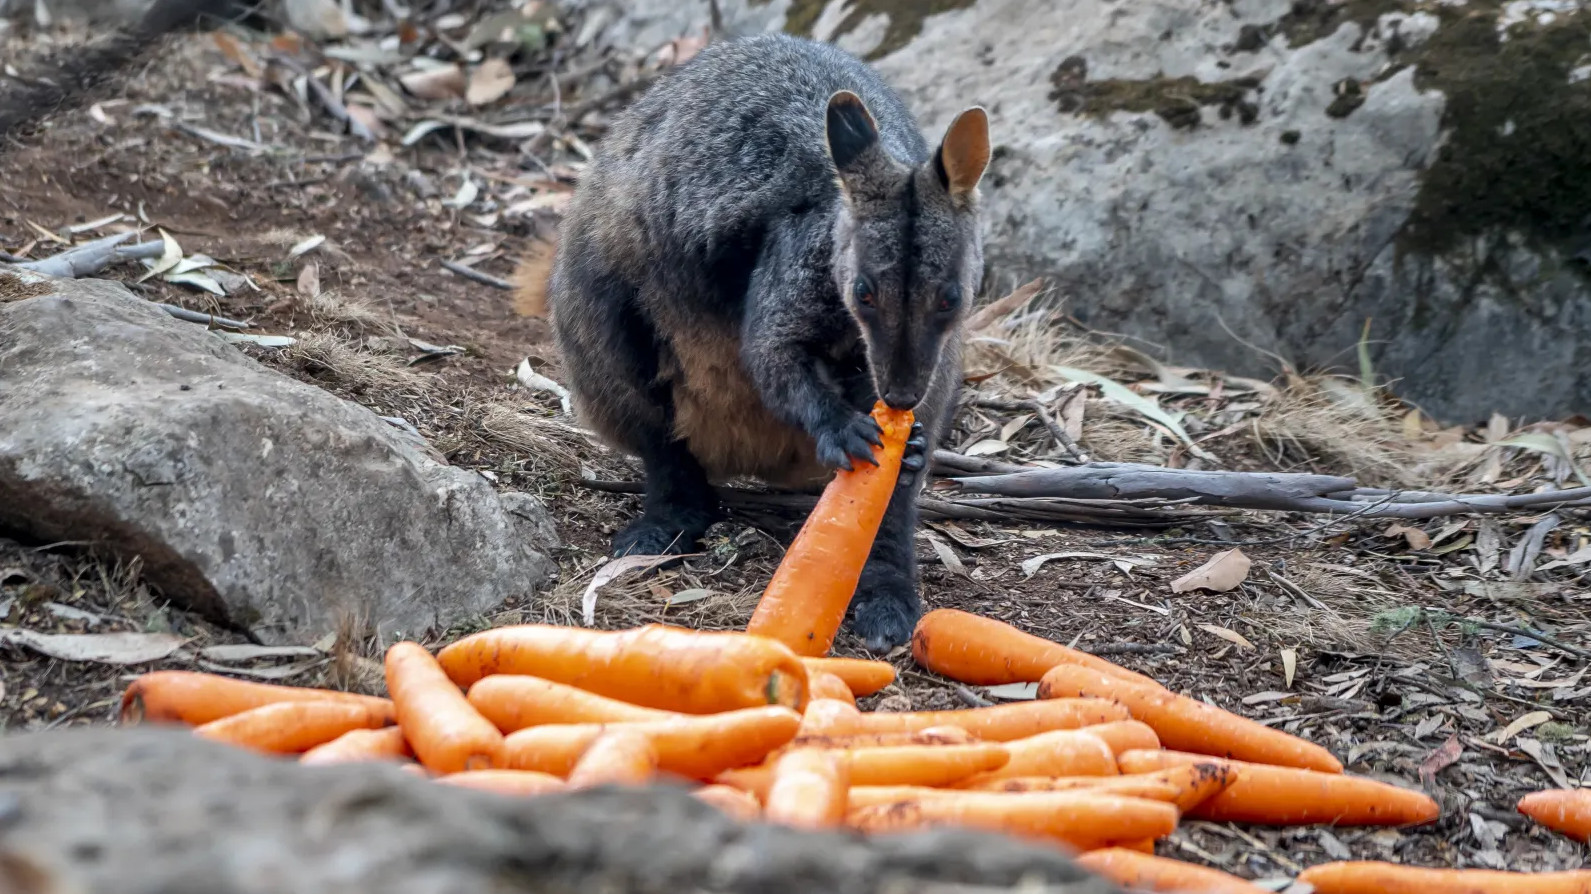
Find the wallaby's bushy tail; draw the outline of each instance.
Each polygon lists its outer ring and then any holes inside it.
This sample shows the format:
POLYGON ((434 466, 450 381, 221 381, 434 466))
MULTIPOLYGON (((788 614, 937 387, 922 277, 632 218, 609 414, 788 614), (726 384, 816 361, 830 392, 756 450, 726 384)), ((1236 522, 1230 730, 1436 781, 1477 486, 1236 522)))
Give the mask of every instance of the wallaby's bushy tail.
POLYGON ((156 0, 138 21, 88 46, 71 48, 63 53, 67 58, 47 63, 45 69, 26 83, 0 94, 0 152, 4 151, 6 138, 24 128, 32 126, 47 115, 79 99, 102 84, 113 74, 135 62, 164 36, 208 17, 217 17, 232 7, 231 0, 156 0))

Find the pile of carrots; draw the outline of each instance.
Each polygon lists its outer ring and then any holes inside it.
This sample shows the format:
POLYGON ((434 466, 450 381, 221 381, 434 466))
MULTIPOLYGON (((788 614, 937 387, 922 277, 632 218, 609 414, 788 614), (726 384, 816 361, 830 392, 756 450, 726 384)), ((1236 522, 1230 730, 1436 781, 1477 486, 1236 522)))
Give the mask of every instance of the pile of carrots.
MULTIPOLYGON (((385 653, 387 698, 252 682, 192 671, 154 671, 135 679, 122 698, 121 722, 182 723, 202 737, 311 764, 389 761, 436 782, 524 797, 604 785, 684 784, 693 796, 736 818, 804 828, 847 827, 867 835, 949 825, 995 831, 1062 848, 1091 870, 1129 887, 1186 894, 1262 891, 1231 874, 1153 855, 1155 842, 1169 835, 1183 817, 1256 824, 1415 825, 1437 820, 1439 806, 1422 793, 1345 773, 1339 760, 1319 746, 1167 689, 1148 677, 992 620, 945 608, 925 614, 914 633, 911 652, 919 666, 968 684, 1038 683, 1037 700, 940 712, 867 712, 856 703, 895 682, 895 667, 880 661, 826 657, 893 487, 911 416, 875 409, 884 436, 877 465, 839 472, 793 545, 746 631, 706 632, 653 624, 613 632, 519 624, 466 636, 433 654, 414 642, 398 642, 385 653)), ((1321 894, 1545 892, 1591 894, 1591 871, 1537 874, 1421 869, 1371 861, 1316 865, 1299 876, 1321 894)), ((1519 809, 1544 824, 1584 838, 1591 834, 1591 792, 1547 792, 1525 798, 1519 809)))

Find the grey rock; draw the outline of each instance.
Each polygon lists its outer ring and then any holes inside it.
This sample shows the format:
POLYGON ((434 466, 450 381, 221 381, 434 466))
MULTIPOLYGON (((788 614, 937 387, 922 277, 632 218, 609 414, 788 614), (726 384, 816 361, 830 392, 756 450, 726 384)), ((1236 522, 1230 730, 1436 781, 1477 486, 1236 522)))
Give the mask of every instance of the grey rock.
MULTIPOLYGON (((1355 348, 1368 318, 1370 355, 1379 374, 1437 418, 1467 422, 1495 411, 1532 418, 1591 411, 1591 16, 1591 7, 1548 0, 1346 4, 1319 0, 1149 0, 1130 4, 1067 0, 962 0, 934 5, 862 0, 716 0, 730 35, 785 28, 838 43, 875 61, 935 137, 968 102, 988 106, 996 149, 985 183, 989 264, 1001 285, 1046 275, 1078 316, 1097 328, 1147 339, 1167 359, 1247 375, 1275 374, 1274 351, 1301 368, 1356 369, 1355 348)), ((709 18, 709 3, 669 0, 567 0, 602 25, 592 39, 645 48, 699 29, 709 18)))
POLYGON ((674 894, 680 892, 755 894, 1112 894, 1120 889, 1083 871, 1054 849, 987 834, 948 830, 868 839, 844 832, 811 832, 736 823, 675 787, 609 788, 523 799, 443 786, 383 765, 303 766, 199 739, 180 729, 68 729, 0 738, 0 890, 22 894, 71 891, 75 894, 483 894, 500 891, 533 894, 674 894))
POLYGON ((264 367, 202 326, 175 320, 114 282, 53 279, 0 271, 0 528, 45 541, 94 541, 142 559, 149 579, 176 603, 249 631, 268 644, 314 642, 346 620, 361 622, 385 639, 439 629, 482 613, 512 596, 529 596, 556 568, 542 550, 557 544, 557 534, 543 506, 525 494, 501 500, 481 475, 440 463, 412 443, 412 437, 364 408, 264 367))

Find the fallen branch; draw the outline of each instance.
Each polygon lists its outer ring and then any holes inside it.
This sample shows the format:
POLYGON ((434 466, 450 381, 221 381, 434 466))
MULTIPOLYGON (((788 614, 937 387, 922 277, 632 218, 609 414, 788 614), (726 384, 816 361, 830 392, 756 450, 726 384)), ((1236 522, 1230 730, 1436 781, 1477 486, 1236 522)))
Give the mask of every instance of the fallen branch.
POLYGON ((470 280, 495 288, 505 290, 513 290, 515 286, 511 282, 474 269, 465 265, 444 259, 439 261, 440 265, 451 272, 470 280))
POLYGON ((1140 464, 1094 463, 1068 468, 1037 468, 1006 474, 950 479, 960 491, 1022 498, 1085 499, 1105 501, 1159 499, 1185 501, 1189 504, 1260 510, 1353 515, 1363 518, 1423 519, 1462 514, 1494 514, 1526 509, 1591 507, 1591 487, 1519 495, 1404 493, 1382 489, 1357 488, 1354 479, 1312 474, 1180 470, 1140 464))
POLYGON ((1495 623, 1465 616, 1454 615, 1440 609, 1422 607, 1421 610, 1427 618, 1442 622, 1468 624, 1481 628, 1533 639, 1545 646, 1559 650, 1569 655, 1585 660, 1591 661, 1591 651, 1574 646, 1525 626, 1495 623))
POLYGON ((164 249, 164 242, 156 241, 126 246, 120 245, 137 234, 130 231, 90 241, 42 259, 17 263, 16 267, 52 277, 74 279, 95 274, 120 261, 147 258, 159 257, 164 249))
POLYGON ((1008 474, 1026 471, 1034 467, 1018 465, 980 457, 972 457, 937 448, 932 454, 932 468, 935 473, 942 473, 946 471, 972 475, 987 475, 1008 474))
POLYGON ((238 330, 250 329, 253 324, 191 310, 170 304, 155 302, 157 306, 173 317, 180 320, 207 325, 211 327, 238 330))

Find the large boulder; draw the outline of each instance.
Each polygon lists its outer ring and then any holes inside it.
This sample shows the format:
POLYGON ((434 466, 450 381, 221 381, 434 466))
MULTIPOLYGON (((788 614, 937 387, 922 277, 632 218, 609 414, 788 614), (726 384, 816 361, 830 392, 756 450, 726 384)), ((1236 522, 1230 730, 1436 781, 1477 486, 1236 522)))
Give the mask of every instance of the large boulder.
POLYGON ((677 788, 602 789, 523 800, 456 788, 409 776, 392 765, 307 766, 255 755, 171 729, 77 729, 0 738, 0 889, 11 894, 323 894, 529 894, 722 892, 726 894, 998 894, 1120 894, 1120 889, 1084 872, 1053 849, 986 834, 946 831, 869 839, 838 832, 807 832, 734 822, 677 788))
POLYGON ((142 558, 146 574, 169 598, 210 618, 245 629, 265 643, 312 643, 349 621, 387 637, 416 634, 475 616, 512 596, 528 596, 556 567, 543 551, 555 536, 545 509, 528 494, 499 497, 481 475, 440 463, 372 411, 264 367, 201 325, 179 321, 114 282, 51 279, 0 267, 0 529, 38 540, 91 542, 142 558))
MULTIPOLYGON (((830 40, 873 60, 913 107, 933 140, 967 103, 988 106, 997 146, 986 182, 990 265, 1005 279, 1047 274, 1088 324, 1156 342, 1175 360, 1252 375, 1276 371, 1268 350, 1299 364, 1357 368, 1355 347, 1365 333, 1375 370, 1440 419, 1469 420, 1497 411, 1529 417, 1591 410, 1591 11, 1585 5, 1544 0, 1431 3, 1408 0, 950 0, 934 4, 856 0, 715 0, 726 31, 735 35, 777 28, 830 40)), ((625 46, 652 46, 708 24, 712 3, 674 0, 567 0, 586 15, 588 33, 625 46)))

